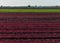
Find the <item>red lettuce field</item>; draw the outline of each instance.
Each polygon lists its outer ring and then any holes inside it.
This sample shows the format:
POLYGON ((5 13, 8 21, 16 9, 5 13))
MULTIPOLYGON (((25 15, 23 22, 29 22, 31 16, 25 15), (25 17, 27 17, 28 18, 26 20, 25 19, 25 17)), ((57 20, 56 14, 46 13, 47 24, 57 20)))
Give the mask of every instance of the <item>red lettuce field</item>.
POLYGON ((60 13, 0 13, 0 43, 60 43, 60 13))

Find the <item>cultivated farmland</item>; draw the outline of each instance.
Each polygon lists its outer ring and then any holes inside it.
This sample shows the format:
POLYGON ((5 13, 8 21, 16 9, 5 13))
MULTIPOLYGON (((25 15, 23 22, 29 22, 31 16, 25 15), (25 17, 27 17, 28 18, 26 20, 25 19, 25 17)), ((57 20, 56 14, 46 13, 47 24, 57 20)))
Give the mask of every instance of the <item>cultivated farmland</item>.
POLYGON ((44 13, 40 12, 33 12, 35 13, 31 12, 9 12, 11 13, 5 12, 0 12, 0 38, 1 42, 0 40, 1 43, 7 43, 5 42, 10 43, 28 43, 26 42, 31 43, 46 43, 44 42, 49 43, 47 42, 54 43, 59 43, 60 41, 60 13, 56 13, 52 12, 53 13, 49 12, 42 12, 44 13))

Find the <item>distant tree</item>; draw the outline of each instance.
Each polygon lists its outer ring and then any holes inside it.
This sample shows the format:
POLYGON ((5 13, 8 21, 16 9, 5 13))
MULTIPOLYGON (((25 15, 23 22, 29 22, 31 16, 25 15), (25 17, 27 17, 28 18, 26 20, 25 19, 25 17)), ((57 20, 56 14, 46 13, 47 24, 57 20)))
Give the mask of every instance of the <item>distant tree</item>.
POLYGON ((3 7, 3 5, 0 6, 3 7))
POLYGON ((37 7, 37 5, 34 6, 37 7))
POLYGON ((60 7, 60 6, 56 5, 56 7, 60 7))
POLYGON ((29 4, 28 7, 31 7, 29 4))

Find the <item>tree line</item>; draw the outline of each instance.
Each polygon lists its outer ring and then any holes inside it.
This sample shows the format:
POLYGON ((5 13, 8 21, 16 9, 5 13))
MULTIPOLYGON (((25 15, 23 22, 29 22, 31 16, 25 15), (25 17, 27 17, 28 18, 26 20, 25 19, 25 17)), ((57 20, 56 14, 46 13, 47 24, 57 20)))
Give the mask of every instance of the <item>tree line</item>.
POLYGON ((31 5, 25 6, 2 6, 1 4, 0 9, 60 9, 60 6, 36 6, 38 5, 32 6, 31 5))

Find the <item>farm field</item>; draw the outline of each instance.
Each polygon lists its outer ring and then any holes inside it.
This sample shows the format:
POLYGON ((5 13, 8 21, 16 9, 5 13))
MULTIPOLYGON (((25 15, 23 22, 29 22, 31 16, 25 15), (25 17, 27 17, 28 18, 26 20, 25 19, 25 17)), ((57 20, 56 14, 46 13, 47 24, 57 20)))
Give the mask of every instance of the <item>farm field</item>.
POLYGON ((60 9, 0 9, 0 12, 60 12, 60 9))
POLYGON ((24 43, 28 43, 26 42, 31 43, 38 43, 36 42, 41 43, 46 43, 44 42, 49 43, 47 42, 52 43, 59 43, 60 41, 60 13, 58 13, 54 12, 56 13, 52 12, 53 13, 49 12, 51 13, 47 12, 49 13, 45 12, 46 13, 38 12, 33 12, 35 13, 31 12, 9 12, 11 13, 4 12, 0 12, 0 42, 3 43, 7 43, 5 42, 10 43, 21 43, 19 42, 24 43))

